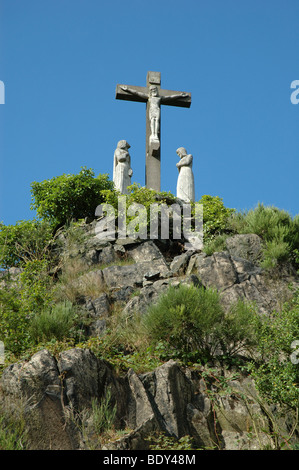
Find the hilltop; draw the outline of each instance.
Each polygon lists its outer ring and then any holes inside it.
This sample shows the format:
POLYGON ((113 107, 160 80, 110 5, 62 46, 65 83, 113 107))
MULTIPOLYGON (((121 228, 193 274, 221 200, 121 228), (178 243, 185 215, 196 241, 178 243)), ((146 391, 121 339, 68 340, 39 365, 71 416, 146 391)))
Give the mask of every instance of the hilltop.
MULTIPOLYGON (((76 215, 66 210, 57 213, 51 200, 52 215, 45 203, 36 205, 43 209, 42 218, 32 221, 22 221, 14 226, 1 226, 1 264, 0 316, 1 338, 5 347, 5 363, 2 367, 0 415, 2 426, 0 448, 50 449, 234 449, 294 449, 298 447, 298 366, 294 342, 299 338, 298 219, 276 208, 259 205, 254 210, 242 213, 225 208, 220 197, 203 196, 204 244, 202 248, 187 247, 185 238, 173 239, 171 222, 169 238, 119 238, 117 228, 115 240, 97 238, 98 218, 84 212, 84 204, 76 215), (62 214, 70 216, 71 220, 57 217, 62 214)), ((147 208, 155 201, 162 201, 169 206, 177 201, 174 196, 133 186, 127 198, 128 204, 142 204, 147 208)), ((116 204, 116 195, 107 178, 99 178, 104 187, 95 201, 93 209, 101 202, 116 204)), ((95 192, 99 191, 98 183, 85 170, 85 177, 92 178, 95 192)))

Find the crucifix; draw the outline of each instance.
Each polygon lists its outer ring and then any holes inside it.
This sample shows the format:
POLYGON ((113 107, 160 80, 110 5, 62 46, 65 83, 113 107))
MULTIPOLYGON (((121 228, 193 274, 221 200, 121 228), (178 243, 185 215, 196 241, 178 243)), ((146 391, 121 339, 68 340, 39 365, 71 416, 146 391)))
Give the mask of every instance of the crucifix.
POLYGON ((147 87, 119 85, 119 83, 116 88, 116 99, 141 102, 146 103, 146 166, 145 173, 146 187, 159 191, 161 190, 160 185, 160 130, 161 126, 160 119, 161 112, 160 108, 161 104, 180 107, 191 107, 191 93, 173 91, 161 89, 161 72, 147 72, 147 87))

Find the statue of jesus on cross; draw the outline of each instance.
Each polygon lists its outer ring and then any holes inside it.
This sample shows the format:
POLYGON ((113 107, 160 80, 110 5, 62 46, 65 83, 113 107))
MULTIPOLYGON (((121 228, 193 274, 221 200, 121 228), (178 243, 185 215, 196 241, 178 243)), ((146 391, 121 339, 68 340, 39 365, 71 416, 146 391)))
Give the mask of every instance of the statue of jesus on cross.
POLYGON ((148 72, 147 77, 147 87, 121 85, 117 85, 116 92, 116 98, 124 100, 135 101, 146 103, 146 186, 157 191, 161 191, 160 184, 160 115, 161 113, 160 108, 162 104, 181 107, 190 107, 191 103, 191 93, 177 92, 161 89, 161 74, 158 72, 148 72))
POLYGON ((160 105, 174 100, 189 97, 188 93, 184 93, 174 94, 166 96, 159 96, 159 91, 157 85, 150 85, 148 93, 144 93, 133 88, 126 86, 119 86, 122 90, 134 95, 138 96, 148 101, 149 107, 149 117, 151 130, 150 139, 152 141, 159 141, 160 123, 160 105))

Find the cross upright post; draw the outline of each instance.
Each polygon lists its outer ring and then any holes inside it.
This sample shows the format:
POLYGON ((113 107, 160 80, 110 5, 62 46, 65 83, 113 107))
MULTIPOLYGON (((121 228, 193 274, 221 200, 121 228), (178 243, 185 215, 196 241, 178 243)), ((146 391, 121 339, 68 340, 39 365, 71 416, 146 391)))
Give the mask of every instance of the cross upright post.
POLYGON ((145 173, 146 187, 159 191, 161 190, 161 128, 161 112, 160 108, 162 104, 181 107, 191 107, 191 93, 171 91, 161 89, 161 72, 148 72, 147 76, 146 87, 120 85, 118 84, 116 88, 116 99, 134 101, 146 103, 146 162, 145 173))

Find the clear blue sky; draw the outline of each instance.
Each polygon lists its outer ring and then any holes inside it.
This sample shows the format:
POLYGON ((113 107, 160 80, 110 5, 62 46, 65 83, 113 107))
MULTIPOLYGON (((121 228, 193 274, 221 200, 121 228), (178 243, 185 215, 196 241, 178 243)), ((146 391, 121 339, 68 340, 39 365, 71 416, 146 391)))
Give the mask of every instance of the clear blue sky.
POLYGON ((226 206, 240 210, 253 208, 260 202, 287 210, 294 216, 298 213, 299 106, 291 103, 291 82, 299 79, 299 0, 163 0, 147 2, 130 0, 0 0, 0 79, 5 85, 5 104, 0 106, 0 220, 7 224, 35 217, 35 212, 30 210, 30 185, 32 181, 42 181, 64 173, 78 173, 83 165, 94 169, 96 174, 109 173, 112 179, 113 155, 118 140, 125 139, 131 144, 130 152, 134 174, 132 180, 144 185, 145 147, 145 104, 115 100, 116 83, 145 86, 147 71, 161 71, 162 88, 192 92, 191 109, 162 106, 161 145, 161 190, 175 192, 177 177, 177 148, 183 145, 193 156, 197 200, 204 194, 220 196, 226 206))

